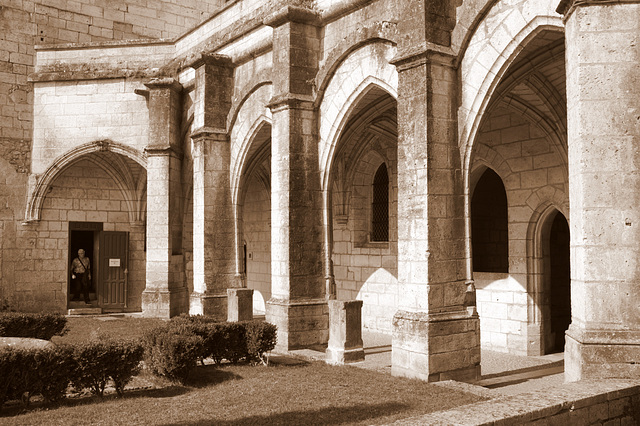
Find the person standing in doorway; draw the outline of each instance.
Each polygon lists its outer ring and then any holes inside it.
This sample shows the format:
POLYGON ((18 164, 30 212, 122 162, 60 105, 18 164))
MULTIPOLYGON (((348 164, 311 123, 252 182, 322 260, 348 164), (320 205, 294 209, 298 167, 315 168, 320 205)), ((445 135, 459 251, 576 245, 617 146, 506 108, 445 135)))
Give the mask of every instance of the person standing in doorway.
POLYGON ((89 289, 91 281, 90 260, 89 258, 85 256, 85 249, 78 249, 78 256, 72 261, 71 270, 71 277, 74 284, 74 295, 71 301, 80 300, 80 292, 82 292, 84 297, 84 301, 86 304, 90 304, 89 293, 89 289))

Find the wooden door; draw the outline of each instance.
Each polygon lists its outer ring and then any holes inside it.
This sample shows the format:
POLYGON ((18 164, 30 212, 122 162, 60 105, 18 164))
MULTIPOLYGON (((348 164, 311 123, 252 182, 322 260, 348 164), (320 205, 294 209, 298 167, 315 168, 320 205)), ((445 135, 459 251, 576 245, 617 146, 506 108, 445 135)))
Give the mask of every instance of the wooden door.
POLYGON ((126 308, 128 265, 128 232, 119 232, 105 231, 100 233, 100 245, 99 254, 100 258, 99 269, 98 298, 100 306, 104 308, 126 308))

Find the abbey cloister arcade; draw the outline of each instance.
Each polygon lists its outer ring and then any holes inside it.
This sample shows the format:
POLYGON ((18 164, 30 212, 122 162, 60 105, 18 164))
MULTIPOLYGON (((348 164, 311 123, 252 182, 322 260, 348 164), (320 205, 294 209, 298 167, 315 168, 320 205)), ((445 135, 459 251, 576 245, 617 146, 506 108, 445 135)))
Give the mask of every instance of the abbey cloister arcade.
POLYGON ((328 343, 330 326, 329 300, 362 300, 362 327, 393 335, 393 373, 430 380, 475 379, 480 375, 480 348, 522 355, 539 355, 565 350, 566 379, 640 376, 640 287, 637 283, 640 249, 640 150, 640 1, 500 0, 390 0, 286 2, 234 0, 186 34, 171 40, 139 40, 37 48, 34 83, 34 133, 24 221, 15 231, 16 248, 3 251, 4 270, 11 269, 12 283, 2 282, 18 308, 66 312, 70 308, 69 265, 77 248, 85 247, 95 266, 94 306, 109 312, 136 312, 166 318, 185 312, 227 317, 227 288, 252 288, 254 311, 278 326, 278 351, 328 343))

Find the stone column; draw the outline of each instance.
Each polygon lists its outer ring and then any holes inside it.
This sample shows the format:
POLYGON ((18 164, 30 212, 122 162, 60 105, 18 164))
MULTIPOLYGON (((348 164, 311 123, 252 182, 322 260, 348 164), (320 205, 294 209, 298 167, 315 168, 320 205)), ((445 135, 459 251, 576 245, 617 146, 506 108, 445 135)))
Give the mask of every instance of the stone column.
POLYGON ((565 15, 569 174, 570 204, 572 322, 566 335, 565 358, 565 379, 569 381, 604 378, 640 378, 640 287, 638 280, 640 269, 640 31, 640 1, 562 1, 557 11, 565 15))
POLYGON ((198 314, 211 315, 224 322, 227 318, 227 288, 236 287, 235 272, 235 242, 233 213, 231 199, 230 176, 230 142, 226 129, 226 122, 231 103, 233 84, 233 71, 230 59, 219 55, 202 55, 189 65, 196 70, 195 85, 194 118, 193 126, 196 130, 191 135, 193 142, 193 162, 194 184, 193 189, 194 211, 193 239, 194 289, 190 297, 190 314, 198 314))
POLYGON ((274 96, 270 104, 273 116, 272 137, 271 223, 272 227, 271 265, 272 269, 272 297, 267 303, 266 320, 278 326, 278 350, 286 350, 326 343, 328 339, 328 310, 322 264, 322 238, 321 191, 318 155, 317 113, 312 106, 313 90, 312 83, 317 72, 320 52, 319 16, 310 10, 288 6, 266 19, 265 24, 273 26, 273 84, 274 96))
POLYGON ((392 374, 434 381, 451 379, 472 380, 480 376, 480 348, 479 319, 474 309, 467 310, 467 303, 474 298, 467 295, 465 243, 464 200, 459 151, 457 145, 457 77, 454 65, 455 56, 448 46, 448 34, 456 19, 435 14, 456 11, 449 1, 443 2, 441 9, 430 10, 432 1, 412 0, 405 4, 407 20, 398 26, 403 39, 395 62, 398 72, 398 261, 399 309, 393 318, 392 359, 392 374))
POLYGON ((146 265, 146 287, 142 294, 142 308, 144 316, 168 318, 187 311, 187 291, 184 281, 171 271, 176 269, 172 263, 182 259, 178 256, 172 256, 181 249, 181 216, 175 216, 176 212, 181 212, 181 169, 182 153, 180 135, 181 97, 182 88, 173 78, 153 79, 145 85, 149 88, 148 98, 149 114, 149 141, 146 151, 148 160, 147 175, 147 242, 146 265))

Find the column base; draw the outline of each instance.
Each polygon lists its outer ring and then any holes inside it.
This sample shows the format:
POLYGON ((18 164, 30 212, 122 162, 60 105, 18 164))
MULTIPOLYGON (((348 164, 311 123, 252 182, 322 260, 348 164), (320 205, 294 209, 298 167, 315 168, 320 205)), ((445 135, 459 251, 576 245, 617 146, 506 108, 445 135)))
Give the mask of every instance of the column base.
POLYGON ((179 315, 188 311, 188 295, 186 287, 177 289, 165 290, 144 290, 141 296, 142 308, 142 314, 144 317, 157 318, 170 318, 179 315))
POLYGON ((273 298, 266 303, 266 321, 277 326, 277 342, 275 350, 282 352, 297 349, 306 348, 316 345, 327 345, 329 330, 329 314, 327 301, 323 299, 319 300, 292 301, 273 298))
POLYGON ((326 351, 326 363, 334 365, 342 365, 346 363, 359 362, 365 360, 365 354, 363 348, 349 349, 328 347, 326 351))
POLYGON ((394 315, 393 324, 392 351, 392 375, 421 379, 432 382, 445 380, 474 381, 480 378, 480 340, 479 319, 477 315, 469 315, 466 310, 443 314, 433 314, 399 311, 394 315))
POLYGON ((213 317, 217 321, 223 322, 227 321, 227 294, 219 294, 197 293, 193 292, 190 296, 189 303, 189 315, 204 315, 213 317))
POLYGON ((579 329, 572 324, 566 334, 565 355, 565 381, 569 382, 587 379, 619 378, 632 379, 640 379, 640 331, 607 330, 587 331, 579 329))

